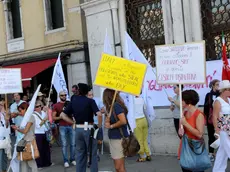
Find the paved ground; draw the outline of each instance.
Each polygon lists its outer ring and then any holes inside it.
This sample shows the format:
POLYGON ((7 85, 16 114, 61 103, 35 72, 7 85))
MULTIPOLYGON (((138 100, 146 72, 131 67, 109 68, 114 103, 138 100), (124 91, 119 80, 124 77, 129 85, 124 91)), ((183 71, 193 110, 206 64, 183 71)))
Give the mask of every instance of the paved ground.
MULTIPOLYGON (((168 156, 153 156, 153 160, 151 162, 137 163, 135 162, 136 158, 136 157, 132 158, 128 158, 126 161, 126 166, 127 172, 181 172, 180 168, 179 163, 176 157, 168 156)), ((70 168, 64 169, 62 159, 60 147, 54 147, 52 153, 52 160, 55 164, 54 166, 40 170, 40 172, 74 172, 76 171, 75 167, 71 166, 70 168)), ((101 160, 99 163, 99 172, 114 172, 113 163, 108 153, 103 154, 105 155, 101 155, 101 160)), ((230 171, 230 164, 229 162, 229 167, 226 171, 230 171)), ((211 169, 208 171, 206 172, 211 172, 211 169)), ((86 171, 89 172, 89 171, 90 170, 86 171)))

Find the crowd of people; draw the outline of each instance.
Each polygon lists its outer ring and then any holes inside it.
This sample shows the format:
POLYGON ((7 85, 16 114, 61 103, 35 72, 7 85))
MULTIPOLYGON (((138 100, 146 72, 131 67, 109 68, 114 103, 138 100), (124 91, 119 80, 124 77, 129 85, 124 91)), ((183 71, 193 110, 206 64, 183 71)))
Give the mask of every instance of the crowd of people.
MULTIPOLYGON (((12 139, 16 144, 23 139, 27 142, 36 142, 37 148, 40 156, 28 161, 19 158, 21 171, 26 172, 30 169, 32 172, 36 172, 40 169, 54 165, 51 158, 51 145, 56 141, 61 140, 61 149, 63 157, 63 165, 66 169, 71 165, 76 167, 77 172, 84 172, 89 165, 91 172, 97 172, 100 158, 98 154, 98 149, 103 142, 103 128, 108 129, 108 134, 111 156, 114 162, 114 166, 117 172, 125 172, 125 155, 123 150, 122 139, 129 136, 127 115, 128 113, 128 108, 124 100, 120 94, 110 89, 105 89, 103 95, 102 99, 94 97, 93 90, 86 84, 80 83, 72 87, 73 96, 68 100, 68 93, 64 91, 58 92, 58 101, 54 104, 47 98, 47 94, 39 92, 37 98, 34 109, 24 129, 19 127, 28 108, 33 95, 27 91, 21 99, 21 95, 18 93, 13 94, 14 101, 8 108, 4 99, 0 99, 0 117, 1 121, 0 132, 0 172, 4 172, 7 170, 8 158, 12 158, 9 152, 9 146, 4 148, 3 144, 8 141, 10 143, 9 138, 13 138, 12 133, 15 133, 15 141, 12 139), (115 103, 112 102, 115 95, 115 103), (98 131, 96 136, 93 134, 98 131)), ((179 85, 174 85, 175 97, 167 97, 171 103, 170 109, 173 114, 175 129, 181 142, 178 151, 178 159, 181 161, 182 172, 190 172, 194 171, 185 166, 185 161, 190 162, 190 158, 198 158, 209 156, 209 160, 204 162, 202 166, 195 164, 196 171, 202 171, 210 165, 209 161, 215 161, 213 171, 216 172, 224 172, 227 166, 227 161, 230 156, 230 143, 229 139, 230 133, 229 117, 230 111, 230 104, 229 100, 230 92, 230 85, 229 81, 225 81, 213 80, 210 84, 211 91, 206 95, 203 112, 198 108, 199 96, 197 92, 193 90, 187 90, 183 91, 183 85, 179 91, 179 85), (195 141, 202 146, 205 125, 207 125, 209 141, 209 155, 204 153, 205 147, 200 154, 194 154, 194 157, 186 157, 185 154, 189 146, 185 147, 186 139, 190 146, 195 141), (214 149, 210 146, 216 139, 220 139, 220 146, 216 155, 214 149), (183 116, 180 115, 180 91, 182 91, 182 100, 183 116)), ((148 141, 149 118, 146 114, 146 103, 142 95, 134 97, 134 111, 136 123, 136 127, 134 133, 140 145, 137 162, 151 161, 151 153, 148 141)))

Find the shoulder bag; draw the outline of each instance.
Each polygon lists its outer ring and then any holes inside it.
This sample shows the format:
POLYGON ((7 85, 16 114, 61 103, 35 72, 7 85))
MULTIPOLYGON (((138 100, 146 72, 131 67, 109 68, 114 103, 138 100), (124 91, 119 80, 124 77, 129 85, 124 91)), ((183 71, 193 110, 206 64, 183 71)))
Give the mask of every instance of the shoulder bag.
MULTIPOLYGON (((138 152, 140 150, 140 146, 138 141, 134 135, 132 131, 128 121, 126 117, 127 123, 127 124, 129 132, 129 136, 127 137, 125 137, 123 131, 121 127, 119 129, 120 133, 122 137, 122 142, 123 152, 124 156, 129 157, 135 156, 138 152)), ((114 111, 113 114, 116 121, 118 121, 118 119, 114 111)))
MULTIPOLYGON (((52 132, 51 127, 48 126, 47 123, 44 123, 44 124, 47 129, 47 131, 45 131, 46 139, 48 142, 53 143, 54 138, 52 132)), ((33 113, 42 121, 43 120, 37 113, 33 113)))
POLYGON ((196 140, 188 138, 188 137, 185 133, 182 139, 182 148, 180 158, 180 164, 184 169, 192 171, 204 171, 210 168, 211 168, 212 165, 207 151, 205 147, 205 142, 203 138, 200 140, 196 140))
POLYGON ((34 160, 40 157, 39 151, 37 145, 36 140, 34 139, 31 141, 26 141, 23 139, 20 141, 19 142, 17 146, 17 159, 20 161, 29 161, 34 160))

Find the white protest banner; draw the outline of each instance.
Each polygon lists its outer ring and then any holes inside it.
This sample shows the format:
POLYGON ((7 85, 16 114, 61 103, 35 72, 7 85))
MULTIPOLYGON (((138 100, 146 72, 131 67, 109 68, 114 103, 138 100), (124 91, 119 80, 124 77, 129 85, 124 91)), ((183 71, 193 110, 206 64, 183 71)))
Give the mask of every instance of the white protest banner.
POLYGON ((20 68, 1 68, 0 71, 0 94, 18 93, 22 93, 23 92, 22 87, 21 70, 20 68))
MULTIPOLYGON (((184 89, 192 89, 196 90, 199 95, 200 99, 198 105, 204 105, 204 103, 205 95, 210 91, 209 84, 213 79, 217 79, 221 80, 222 72, 222 67, 223 65, 222 60, 216 60, 214 61, 207 61, 206 64, 206 80, 205 84, 190 84, 184 85, 184 89)), ((156 77, 155 75, 150 74, 146 73, 146 76, 147 80, 145 84, 149 85, 148 86, 148 95, 152 97, 154 107, 155 106, 170 106, 171 103, 169 102, 167 97, 164 92, 163 89, 165 89, 169 95, 170 96, 174 96, 175 94, 173 90, 173 86, 168 84, 161 85, 157 84, 156 77)), ((155 67, 154 70, 155 71, 156 71, 155 67)))
POLYGON ((206 42, 203 41, 199 42, 189 43, 178 45, 165 45, 155 46, 156 54, 156 66, 157 80, 158 84, 190 84, 198 83, 202 84, 205 83, 206 72, 205 71, 205 64, 206 60, 205 55, 205 43, 206 42))

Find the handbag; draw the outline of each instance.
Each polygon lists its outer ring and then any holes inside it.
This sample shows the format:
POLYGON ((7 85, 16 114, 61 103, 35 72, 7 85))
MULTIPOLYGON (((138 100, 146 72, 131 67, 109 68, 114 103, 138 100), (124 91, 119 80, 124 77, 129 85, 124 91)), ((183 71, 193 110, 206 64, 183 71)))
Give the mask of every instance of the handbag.
MULTIPOLYGON (((140 149, 140 145, 138 141, 134 135, 132 131, 128 121, 126 117, 128 129, 130 134, 129 135, 128 137, 124 137, 124 134, 122 129, 120 126, 119 130, 122 137, 122 142, 123 152, 124 156, 129 157, 135 156, 138 152, 140 149)), ((116 121, 118 121, 117 117, 114 111, 113 114, 116 121)))
MULTIPOLYGON (((48 142, 53 142, 54 139, 50 125, 46 123, 44 123, 44 124, 47 129, 47 131, 45 131, 46 139, 48 142)), ((37 113, 33 113, 42 121, 43 120, 37 113)))
POLYGON ((23 139, 21 139, 18 143, 16 149, 17 152, 23 152, 25 148, 27 141, 23 139))
POLYGON ((37 145, 36 140, 34 139, 31 141, 26 141, 26 144, 24 150, 20 152, 18 152, 17 157, 18 160, 23 161, 29 161, 34 160, 40 157, 39 151, 37 145))
POLYGON ((181 167, 187 170, 196 171, 204 171, 210 168, 211 168, 212 165, 207 151, 205 147, 205 143, 203 137, 202 140, 196 140, 188 138, 187 134, 186 136, 185 134, 182 139, 182 148, 180 158, 180 163, 181 167))

